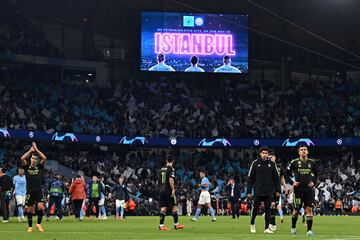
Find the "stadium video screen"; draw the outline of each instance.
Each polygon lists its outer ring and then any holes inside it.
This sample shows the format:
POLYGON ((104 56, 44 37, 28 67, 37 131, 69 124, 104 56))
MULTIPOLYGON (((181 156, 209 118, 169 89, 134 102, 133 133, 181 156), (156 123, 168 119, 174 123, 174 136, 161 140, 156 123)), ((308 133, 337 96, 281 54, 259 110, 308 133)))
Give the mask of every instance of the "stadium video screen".
POLYGON ((141 39, 141 71, 148 71, 171 72, 194 72, 229 73, 248 73, 248 15, 203 14, 199 13, 150 12, 142 12, 141 39))

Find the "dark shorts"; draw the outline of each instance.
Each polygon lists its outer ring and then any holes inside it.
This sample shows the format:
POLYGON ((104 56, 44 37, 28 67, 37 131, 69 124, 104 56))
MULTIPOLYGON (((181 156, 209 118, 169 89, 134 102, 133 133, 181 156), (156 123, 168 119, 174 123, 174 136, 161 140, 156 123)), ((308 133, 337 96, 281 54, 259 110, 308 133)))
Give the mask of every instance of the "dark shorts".
POLYGON ((313 207, 313 205, 315 202, 315 189, 311 188, 313 189, 298 191, 295 190, 294 195, 293 203, 296 210, 300 210, 303 206, 304 208, 309 207, 313 207))
POLYGON ((277 206, 278 206, 280 198, 281 197, 276 197, 275 194, 274 194, 271 199, 271 202, 276 204, 274 205, 277 206))
POLYGON ((44 195, 43 197, 43 192, 41 191, 30 191, 32 192, 27 192, 26 199, 26 206, 32 206, 37 203, 41 202, 45 202, 44 195))
POLYGON ((175 195, 173 198, 171 195, 167 194, 161 194, 160 192, 159 197, 159 207, 162 208, 167 207, 165 208, 170 209, 177 205, 176 199, 175 195))

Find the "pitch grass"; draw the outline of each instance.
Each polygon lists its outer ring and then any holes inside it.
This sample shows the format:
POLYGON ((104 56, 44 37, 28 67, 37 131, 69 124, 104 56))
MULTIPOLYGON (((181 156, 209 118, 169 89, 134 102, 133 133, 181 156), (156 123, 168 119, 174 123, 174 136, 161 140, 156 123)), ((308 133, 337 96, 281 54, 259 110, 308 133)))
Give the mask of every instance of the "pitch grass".
MULTIPOLYGON (((210 217, 200 217, 200 222, 191 222, 189 217, 180 217, 180 221, 186 228, 182 230, 173 230, 166 232, 159 232, 158 227, 158 217, 129 217, 123 221, 111 219, 107 220, 99 221, 92 219, 88 221, 76 222, 70 217, 65 218, 61 223, 52 218, 48 223, 44 221, 43 226, 46 233, 40 233, 35 230, 32 234, 27 233, 27 223, 17 223, 15 218, 12 218, 10 223, 5 224, 0 222, 0 240, 30 240, 34 239, 38 240, 42 239, 51 240, 85 240, 138 239, 207 239, 238 239, 274 239, 278 240, 285 239, 295 239, 290 235, 291 221, 290 217, 285 217, 285 223, 281 224, 277 217, 278 225, 278 229, 274 235, 265 235, 263 232, 263 217, 259 216, 256 220, 257 228, 257 233, 252 235, 249 231, 249 216, 241 216, 240 219, 234 220, 227 216, 222 217, 218 217, 217 222, 213 223, 210 217)), ((315 217, 313 229, 315 233, 314 239, 341 240, 351 240, 360 239, 360 217, 352 216, 343 216, 341 217, 331 216, 325 217, 315 217)), ((299 217, 296 239, 306 239, 306 228, 299 217)), ((167 226, 172 227, 172 217, 168 216, 166 219, 167 226)))

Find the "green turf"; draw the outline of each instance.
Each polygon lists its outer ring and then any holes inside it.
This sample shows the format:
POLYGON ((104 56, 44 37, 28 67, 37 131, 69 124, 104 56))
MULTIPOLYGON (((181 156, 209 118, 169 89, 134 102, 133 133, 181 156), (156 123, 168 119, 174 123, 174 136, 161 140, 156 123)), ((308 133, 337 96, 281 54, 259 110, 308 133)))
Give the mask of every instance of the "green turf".
MULTIPOLYGON (((158 227, 158 217, 128 217, 126 220, 122 221, 112 219, 104 221, 97 221, 93 219, 89 221, 76 222, 71 218, 66 218, 63 222, 59 222, 54 219, 43 223, 45 233, 34 232, 30 234, 26 233, 27 227, 27 223, 17 223, 15 218, 12 218, 10 223, 5 224, 0 222, 0 240, 14 239, 15 240, 24 239, 28 240, 37 239, 57 240, 61 239, 70 240, 80 240, 84 239, 88 240, 129 239, 218 239, 284 239, 294 239, 290 234, 291 219, 287 216, 284 224, 278 223, 278 229, 274 235, 265 235, 263 232, 263 217, 259 216, 256 221, 258 233, 254 234, 249 233, 249 217, 246 216, 236 220, 226 217, 218 217, 217 222, 213 223, 209 217, 200 217, 200 222, 191 222, 189 217, 180 217, 180 222, 184 224, 186 228, 182 230, 173 230, 166 232, 159 232, 158 227)), ((314 221, 314 225, 315 239, 324 239, 331 240, 340 239, 344 240, 349 239, 353 240, 360 239, 360 217, 352 217, 348 216, 338 217, 316 217, 314 221)), ((306 239, 305 232, 306 229, 299 218, 297 239, 306 239)), ((172 226, 172 217, 167 217, 166 222, 169 227, 172 226)))

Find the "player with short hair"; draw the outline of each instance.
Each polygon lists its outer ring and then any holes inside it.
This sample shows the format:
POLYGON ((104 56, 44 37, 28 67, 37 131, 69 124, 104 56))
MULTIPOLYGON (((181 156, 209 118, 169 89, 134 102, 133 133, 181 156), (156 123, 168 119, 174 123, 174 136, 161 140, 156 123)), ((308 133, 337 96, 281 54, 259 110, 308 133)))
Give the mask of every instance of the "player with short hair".
POLYGON ((293 185, 294 191, 294 209, 292 217, 292 228, 291 233, 296 236, 296 224, 298 217, 299 211, 304 204, 306 214, 307 230, 307 236, 313 236, 312 228, 313 222, 313 205, 315 202, 315 187, 317 183, 318 179, 318 170, 316 162, 312 159, 308 158, 309 151, 307 146, 299 146, 298 149, 299 158, 294 159, 288 164, 287 169, 287 174, 289 182, 293 185), (292 174, 294 174, 294 180, 291 179, 292 174))
POLYGON ((204 69, 201 68, 196 65, 198 65, 199 57, 197 56, 192 56, 190 60, 191 64, 191 66, 185 69, 185 72, 205 72, 204 69))
POLYGON ((206 205, 210 211, 210 213, 212 217, 212 221, 214 222, 216 221, 215 212, 211 205, 211 200, 209 190, 211 184, 207 177, 206 176, 205 170, 201 169, 200 172, 201 184, 200 182, 199 186, 201 189, 201 193, 199 199, 197 209, 194 218, 190 219, 193 221, 198 221, 200 213, 201 213, 201 209, 206 205))
POLYGON ((241 72, 238 68, 231 66, 231 58, 228 56, 224 56, 223 60, 223 64, 222 66, 215 69, 214 72, 217 73, 241 73, 241 72))
POLYGON ((114 194, 115 198, 116 218, 121 220, 124 219, 125 208, 125 204, 129 197, 126 185, 124 182, 124 177, 119 177, 118 182, 118 184, 116 184, 112 191, 112 194, 114 194))
POLYGON ((18 222, 23 222, 25 219, 24 215, 24 211, 26 195, 26 181, 25 172, 23 168, 21 166, 18 170, 18 175, 14 176, 13 180, 15 197, 18 210, 18 222))
POLYGON ((175 70, 170 66, 166 64, 165 63, 166 59, 164 54, 160 53, 161 54, 158 54, 157 58, 158 64, 155 65, 150 68, 149 67, 149 71, 160 71, 175 72, 175 70))
POLYGON ((36 227, 40 232, 45 232, 41 224, 44 212, 44 201, 42 182, 45 169, 46 157, 37 147, 36 143, 32 141, 32 146, 21 158, 22 167, 24 168, 26 177, 27 187, 26 204, 27 208, 28 226, 28 231, 30 234, 33 230, 32 223, 32 219, 35 208, 38 217, 36 227), (39 158, 41 159, 39 163, 39 158))
POLYGON ((248 199, 252 199, 252 189, 254 192, 254 200, 252 208, 250 226, 250 233, 256 233, 255 220, 257 213, 262 201, 264 203, 265 213, 265 228, 264 233, 269 234, 275 233, 269 228, 270 220, 270 209, 272 196, 273 196, 275 191, 275 197, 280 197, 280 191, 281 191, 279 175, 274 162, 272 162, 268 156, 269 150, 267 147, 261 147, 259 151, 259 157, 253 161, 249 170, 247 186, 247 195, 248 199))
POLYGON ((98 176, 97 178, 96 174, 93 174, 92 179, 92 180, 89 184, 89 191, 87 208, 86 215, 88 221, 90 218, 90 216, 92 211, 92 207, 95 206, 96 212, 95 214, 96 218, 97 219, 98 219, 99 209, 99 202, 101 197, 101 193, 105 195, 105 190, 102 185, 99 181, 98 176))
MULTIPOLYGON (((277 228, 276 223, 276 209, 277 207, 280 217, 282 223, 283 221, 283 214, 281 196, 277 198, 274 194, 271 204, 271 213, 269 229, 275 232, 277 228)), ((280 183, 283 187, 285 195, 289 194, 288 193, 288 189, 285 180, 284 170, 282 166, 281 162, 275 160, 277 160, 274 150, 270 150, 268 156, 272 162, 274 162, 276 165, 280 179, 280 183)))
POLYGON ((178 212, 175 190, 175 171, 173 167, 174 159, 169 155, 166 160, 166 165, 160 169, 160 185, 159 198, 160 216, 160 220, 159 231, 167 231, 171 229, 164 225, 164 223, 167 211, 170 209, 172 210, 172 214, 174 221, 174 226, 175 230, 184 228, 185 227, 178 222, 178 215, 177 210, 178 212))
POLYGON ((106 193, 106 186, 104 182, 104 177, 102 176, 100 176, 99 180, 100 180, 99 182, 104 190, 101 194, 99 202, 99 208, 98 219, 107 220, 106 207, 105 209, 106 193))

